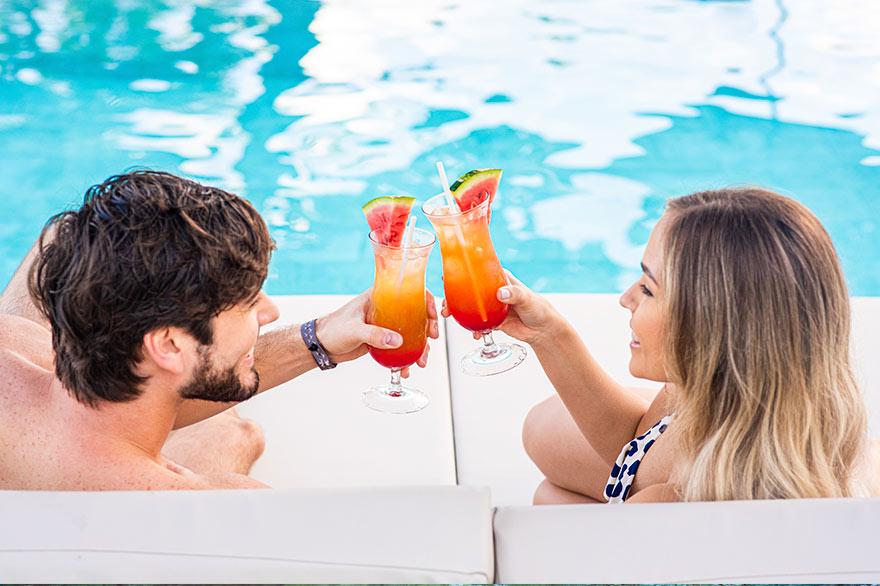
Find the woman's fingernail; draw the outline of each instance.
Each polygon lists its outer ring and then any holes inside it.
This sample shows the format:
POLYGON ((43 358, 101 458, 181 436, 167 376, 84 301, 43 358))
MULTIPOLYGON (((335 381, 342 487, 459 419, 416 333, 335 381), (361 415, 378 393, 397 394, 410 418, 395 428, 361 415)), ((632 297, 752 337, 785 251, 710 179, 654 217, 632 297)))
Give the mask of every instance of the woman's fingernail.
POLYGON ((503 299, 508 299, 511 297, 511 293, 509 289, 505 288, 500 288, 499 291, 498 295, 500 299, 505 300, 503 299))
POLYGON ((385 341, 386 345, 392 346, 396 346, 402 343, 402 337, 398 334, 390 332, 386 334, 385 341))

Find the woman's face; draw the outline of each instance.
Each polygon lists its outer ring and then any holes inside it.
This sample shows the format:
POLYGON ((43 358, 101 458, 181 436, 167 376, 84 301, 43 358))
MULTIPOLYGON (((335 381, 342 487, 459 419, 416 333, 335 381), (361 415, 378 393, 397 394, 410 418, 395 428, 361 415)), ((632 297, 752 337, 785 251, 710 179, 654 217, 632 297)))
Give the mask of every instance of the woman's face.
POLYGON ((669 382, 662 361, 662 349, 665 317, 663 313, 663 291, 660 286, 660 270, 662 266, 663 240, 665 228, 669 221, 668 214, 663 216, 653 229, 645 250, 641 265, 643 271, 640 279, 631 286, 620 298, 621 305, 631 311, 632 339, 630 343, 631 356, 629 370, 633 376, 661 382, 669 382))

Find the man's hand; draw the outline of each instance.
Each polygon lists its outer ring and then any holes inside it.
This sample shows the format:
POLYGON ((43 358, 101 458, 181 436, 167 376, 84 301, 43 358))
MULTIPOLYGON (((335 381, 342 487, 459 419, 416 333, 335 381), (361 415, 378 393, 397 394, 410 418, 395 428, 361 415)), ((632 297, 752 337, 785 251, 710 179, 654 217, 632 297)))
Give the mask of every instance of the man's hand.
MULTIPOLYGON (((372 288, 368 290, 332 313, 316 320, 316 335, 334 362, 339 363, 355 359, 368 352, 367 346, 383 349, 396 348, 402 344, 402 337, 395 331, 368 324, 367 318, 372 288)), ((434 298, 432 294, 426 290, 426 301, 428 317, 428 336, 435 339, 439 337, 438 317, 434 298)), ((429 348, 426 344, 425 351, 416 363, 421 367, 426 365, 429 348)), ((404 377, 408 376, 408 368, 401 373, 404 377)))

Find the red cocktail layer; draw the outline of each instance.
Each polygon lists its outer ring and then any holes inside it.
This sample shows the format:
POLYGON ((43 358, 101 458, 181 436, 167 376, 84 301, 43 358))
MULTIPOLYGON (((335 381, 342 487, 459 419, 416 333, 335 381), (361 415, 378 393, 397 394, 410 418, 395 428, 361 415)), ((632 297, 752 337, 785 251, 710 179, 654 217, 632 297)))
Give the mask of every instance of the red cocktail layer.
POLYGON ((373 359, 379 364, 385 367, 393 369, 401 369, 415 363, 423 353, 425 346, 424 340, 418 347, 410 347, 405 343, 403 347, 395 349, 380 349, 369 347, 369 352, 373 359))
POLYGON ((497 300, 497 289, 505 284, 505 280, 495 281, 489 284, 480 284, 476 293, 474 291, 474 286, 468 281, 450 279, 444 286, 448 309, 453 317, 462 327, 475 332, 486 332, 494 329, 502 323, 508 314, 509 306, 497 300), (479 295, 482 302, 481 306, 473 302, 474 295, 479 295))

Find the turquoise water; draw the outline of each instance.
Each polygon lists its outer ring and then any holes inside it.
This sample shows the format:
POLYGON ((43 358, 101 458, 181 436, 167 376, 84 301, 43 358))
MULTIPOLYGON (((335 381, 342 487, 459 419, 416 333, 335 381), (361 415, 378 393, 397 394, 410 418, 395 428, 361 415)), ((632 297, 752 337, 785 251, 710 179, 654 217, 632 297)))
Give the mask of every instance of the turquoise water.
MULTIPOLYGON (((875 30, 880 11, 870 0, 839 5, 818 0, 731 2, 665 0, 619 3, 584 0, 511 1, 500 11, 494 2, 306 0, 230 2, 60 0, 0 2, 0 282, 6 283, 49 215, 76 204, 88 186, 135 165, 162 169, 226 188, 250 199, 265 216, 278 246, 266 287, 271 294, 356 293, 372 284, 373 262, 360 206, 376 195, 409 194, 422 201, 441 190, 434 163, 441 159, 452 177, 481 166, 505 169, 492 221, 492 236, 503 263, 534 289, 557 292, 617 292, 637 275, 641 250, 666 198, 701 189, 743 183, 761 184, 801 200, 817 214, 833 236, 853 295, 880 296, 880 75, 880 41, 875 30)), ((429 266, 429 286, 440 292, 438 250, 429 266)))

